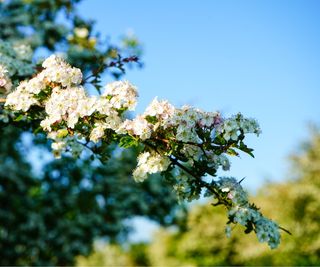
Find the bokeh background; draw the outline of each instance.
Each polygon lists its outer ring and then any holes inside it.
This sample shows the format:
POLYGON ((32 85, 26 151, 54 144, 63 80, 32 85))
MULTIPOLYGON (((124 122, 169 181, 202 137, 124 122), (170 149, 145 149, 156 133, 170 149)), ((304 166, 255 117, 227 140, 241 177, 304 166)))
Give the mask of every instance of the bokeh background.
POLYGON ((318 102, 320 98, 320 2, 311 0, 271 1, 168 1, 48 0, 6 0, 12 4, 10 12, 0 5, 0 36, 2 40, 32 39, 37 58, 56 52, 63 53, 72 64, 84 68, 95 67, 94 56, 98 56, 102 48, 92 43, 90 38, 104 40, 108 57, 112 58, 112 51, 116 50, 126 55, 137 54, 143 64, 143 68, 126 68, 125 75, 109 72, 102 76, 103 83, 118 78, 127 79, 138 87, 140 96, 137 113, 142 112, 155 96, 165 99, 178 106, 188 104, 210 111, 220 111, 225 117, 240 112, 259 121, 262 131, 261 137, 250 136, 247 144, 255 149, 255 159, 245 156, 232 159, 231 171, 219 174, 245 178, 243 184, 264 213, 292 232, 291 236, 284 233, 279 250, 271 250, 264 244, 259 244, 254 235, 245 235, 239 227, 228 240, 224 233, 226 219, 225 210, 211 207, 210 200, 204 198, 192 203, 178 203, 172 189, 157 175, 144 183, 133 183, 131 176, 137 151, 116 154, 104 165, 94 164, 85 157, 77 161, 67 157, 55 161, 48 150, 50 143, 41 135, 36 137, 1 123, 0 162, 0 265, 153 266, 274 265, 320 265, 320 139, 318 102), (77 38, 74 28, 88 28, 88 39, 77 38), (71 13, 66 17, 65 8, 71 13))

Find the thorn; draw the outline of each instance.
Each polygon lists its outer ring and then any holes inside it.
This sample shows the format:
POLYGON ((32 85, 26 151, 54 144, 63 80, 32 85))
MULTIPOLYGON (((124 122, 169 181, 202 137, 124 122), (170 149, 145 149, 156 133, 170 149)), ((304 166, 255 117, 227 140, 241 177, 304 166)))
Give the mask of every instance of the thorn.
POLYGON ((279 225, 279 229, 280 229, 290 235, 292 235, 292 233, 288 230, 280 226, 279 225))

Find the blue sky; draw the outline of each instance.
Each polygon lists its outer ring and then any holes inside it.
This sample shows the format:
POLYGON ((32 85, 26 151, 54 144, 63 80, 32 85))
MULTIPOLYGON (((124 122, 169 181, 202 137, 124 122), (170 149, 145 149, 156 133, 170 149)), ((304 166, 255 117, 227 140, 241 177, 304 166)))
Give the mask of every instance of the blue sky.
MULTIPOLYGON (((224 175, 232 175, 239 178, 246 177, 244 183, 245 187, 254 190, 262 186, 266 180, 273 181, 280 181, 286 176, 289 167, 287 158, 290 153, 298 150, 299 144, 308 137, 307 126, 309 122, 319 123, 320 75, 320 1, 284 1, 258 1, 170 0, 153 1, 141 0, 137 1, 127 0, 110 1, 106 0, 84 0, 79 8, 79 12, 85 17, 97 20, 96 29, 104 35, 108 35, 115 42, 128 30, 132 29, 144 45, 145 69, 129 71, 126 78, 139 87, 140 101, 137 111, 141 112, 156 95, 162 99, 167 99, 175 105, 190 104, 208 111, 220 111, 226 115, 241 112, 247 116, 254 117, 260 122, 263 133, 259 138, 253 137, 248 138, 248 144, 255 149, 255 159, 243 155, 241 159, 233 158, 231 171, 224 175)), ((148 239, 154 225, 135 220, 138 231, 133 240, 148 239)))
POLYGON ((287 155, 297 150, 300 142, 308 137, 307 126, 308 122, 319 123, 320 75, 320 1, 232 1, 196 0, 174 1, 165 0, 157 1, 141 1, 122 0, 118 1, 84 0, 79 8, 79 13, 97 21, 96 29, 104 35, 108 35, 115 43, 127 30, 133 30, 144 46, 145 69, 129 71, 126 78, 139 87, 140 99, 138 111, 142 112, 149 102, 156 96, 162 99, 167 99, 175 105, 190 104, 209 111, 219 110, 226 115, 241 112, 247 116, 256 118, 260 122, 263 133, 259 138, 251 137, 247 140, 255 150, 256 159, 252 159, 244 155, 241 159, 233 159, 232 171, 227 175, 233 175, 240 178, 247 177, 245 184, 249 189, 255 189, 261 186, 265 180, 281 180, 288 170, 287 155))

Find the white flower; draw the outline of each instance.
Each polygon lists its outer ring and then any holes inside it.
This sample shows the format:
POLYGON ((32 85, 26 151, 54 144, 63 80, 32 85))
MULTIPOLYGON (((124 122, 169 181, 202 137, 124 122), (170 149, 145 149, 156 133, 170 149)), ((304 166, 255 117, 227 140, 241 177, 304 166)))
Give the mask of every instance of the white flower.
POLYGON ((103 123, 96 123, 95 126, 95 128, 91 131, 90 136, 90 140, 96 143, 103 137, 105 129, 106 129, 106 125, 103 123))
POLYGON ((191 166, 192 164, 193 166, 193 162, 199 160, 203 154, 203 152, 200 147, 194 145, 186 144, 185 144, 182 149, 181 152, 182 153, 188 158, 190 159, 191 166))
POLYGON ((82 74, 80 69, 73 67, 72 67, 61 58, 55 55, 52 55, 44 61, 42 65, 45 69, 42 71, 42 75, 47 81, 56 83, 60 84, 64 87, 75 85, 80 85, 80 84, 82 80, 82 74))
POLYGON ((201 115, 201 116, 199 120, 199 125, 202 127, 212 127, 210 126, 214 125, 215 120, 216 116, 216 113, 208 112, 203 112, 201 115))
POLYGON ((106 128, 113 129, 111 130, 117 131, 121 125, 123 121, 122 120, 117 114, 111 114, 110 116, 106 117, 105 121, 104 122, 106 126, 106 128))
POLYGON ((37 95, 38 94, 44 89, 46 88, 46 85, 42 77, 40 76, 36 76, 28 81, 25 85, 25 90, 30 93, 33 94, 37 95))
POLYGON ((155 116, 159 121, 160 119, 160 125, 162 126, 166 126, 166 124, 168 121, 168 119, 172 117, 174 113, 175 109, 173 105, 172 105, 167 101, 166 100, 158 101, 157 96, 150 104, 147 108, 145 112, 144 111, 144 116, 155 116))
POLYGON ((11 80, 8 75, 8 71, 4 66, 0 64, 0 89, 3 88, 5 92, 4 93, 6 94, 10 92, 12 88, 12 84, 11 80))
POLYGON ((152 126, 142 115, 138 115, 134 120, 128 120, 124 121, 117 131, 119 133, 128 133, 137 136, 139 136, 141 140, 145 140, 151 137, 152 131, 152 126))
POLYGON ((120 109, 124 108, 130 110, 134 110, 135 107, 137 103, 137 98, 138 94, 137 92, 137 88, 131 84, 127 81, 116 81, 106 85, 106 89, 103 95, 104 96, 111 96, 110 102, 112 106, 116 109, 120 109))
POLYGON ((48 123, 53 124, 62 120, 66 119, 68 127, 73 128, 78 121, 80 117, 88 114, 88 109, 91 113, 92 110, 83 107, 87 105, 90 101, 85 92, 83 87, 72 87, 64 89, 59 87, 55 87, 52 91, 52 93, 45 105, 45 110, 48 115, 48 117, 44 120, 48 120, 46 122, 41 124, 47 125, 48 123))
POLYGON ((66 146, 66 145, 65 141, 55 141, 57 142, 53 142, 51 145, 51 148, 54 150, 61 150, 65 148, 66 146))
POLYGON ((112 104, 109 102, 111 101, 104 97, 99 97, 101 98, 96 99, 95 103, 95 107, 96 111, 103 115, 107 115, 108 116, 112 114, 113 113, 117 113, 111 108, 113 108, 112 104))
POLYGON ((9 107, 14 110, 20 111, 24 111, 24 112, 28 111, 31 106, 34 105, 39 105, 39 103, 37 99, 30 93, 25 90, 24 83, 21 83, 16 90, 11 93, 7 96, 5 106, 9 107))
POLYGON ((144 168, 144 166, 138 166, 133 172, 133 177, 136 182, 143 182, 146 178, 147 180, 148 174, 148 173, 144 168))
POLYGON ((75 27, 74 30, 75 35, 81 38, 86 38, 88 36, 89 32, 87 28, 83 27, 79 28, 80 27, 75 27))
POLYGON ((231 237, 231 233, 232 229, 230 225, 227 225, 225 229, 225 233, 228 238, 230 238, 231 237))
POLYGON ((247 203, 248 203, 247 193, 244 191, 242 187, 236 179, 232 177, 221 177, 216 183, 219 188, 222 192, 229 193, 228 196, 236 206, 243 205, 247 203))
POLYGON ((24 60, 31 61, 33 53, 32 48, 27 44, 19 42, 15 42, 13 45, 13 48, 16 53, 17 57, 22 60, 24 60))
POLYGON ((133 171, 133 176, 136 181, 142 181, 146 179, 148 174, 150 174, 164 171, 168 168, 170 164, 170 160, 166 157, 158 154, 152 154, 149 152, 142 152, 138 157, 138 163, 137 168, 133 171))

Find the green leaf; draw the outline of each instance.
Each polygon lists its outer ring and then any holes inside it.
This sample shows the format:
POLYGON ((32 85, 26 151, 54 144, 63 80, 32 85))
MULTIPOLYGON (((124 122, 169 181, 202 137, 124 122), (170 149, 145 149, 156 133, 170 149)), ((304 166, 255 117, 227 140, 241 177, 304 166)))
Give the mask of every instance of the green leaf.
POLYGON ((248 234, 252 232, 254 228, 253 227, 253 223, 250 221, 249 221, 246 226, 246 228, 244 232, 246 233, 244 234, 248 234))
POLYGON ((14 121, 18 122, 24 119, 26 117, 24 115, 20 114, 19 116, 14 119, 14 121))
POLYGON ((41 130, 42 132, 42 127, 41 126, 37 127, 34 131, 34 134, 36 134, 40 132, 41 130))
POLYGON ((254 154, 252 152, 255 150, 248 147, 241 141, 240 144, 240 146, 238 146, 238 149, 248 154, 252 157, 254 158, 254 154))
POLYGON ((59 138, 63 138, 67 136, 68 134, 68 130, 66 129, 61 129, 57 131, 57 137, 59 138))
POLYGON ((154 116, 148 116, 150 115, 146 116, 145 118, 148 122, 152 124, 156 124, 158 121, 158 119, 154 116))
POLYGON ((137 147, 139 144, 137 140, 134 137, 128 135, 121 137, 121 138, 119 143, 120 147, 126 148, 133 147, 137 147))
POLYGON ((234 156, 239 156, 239 153, 234 150, 235 149, 229 148, 227 151, 228 154, 234 156))

